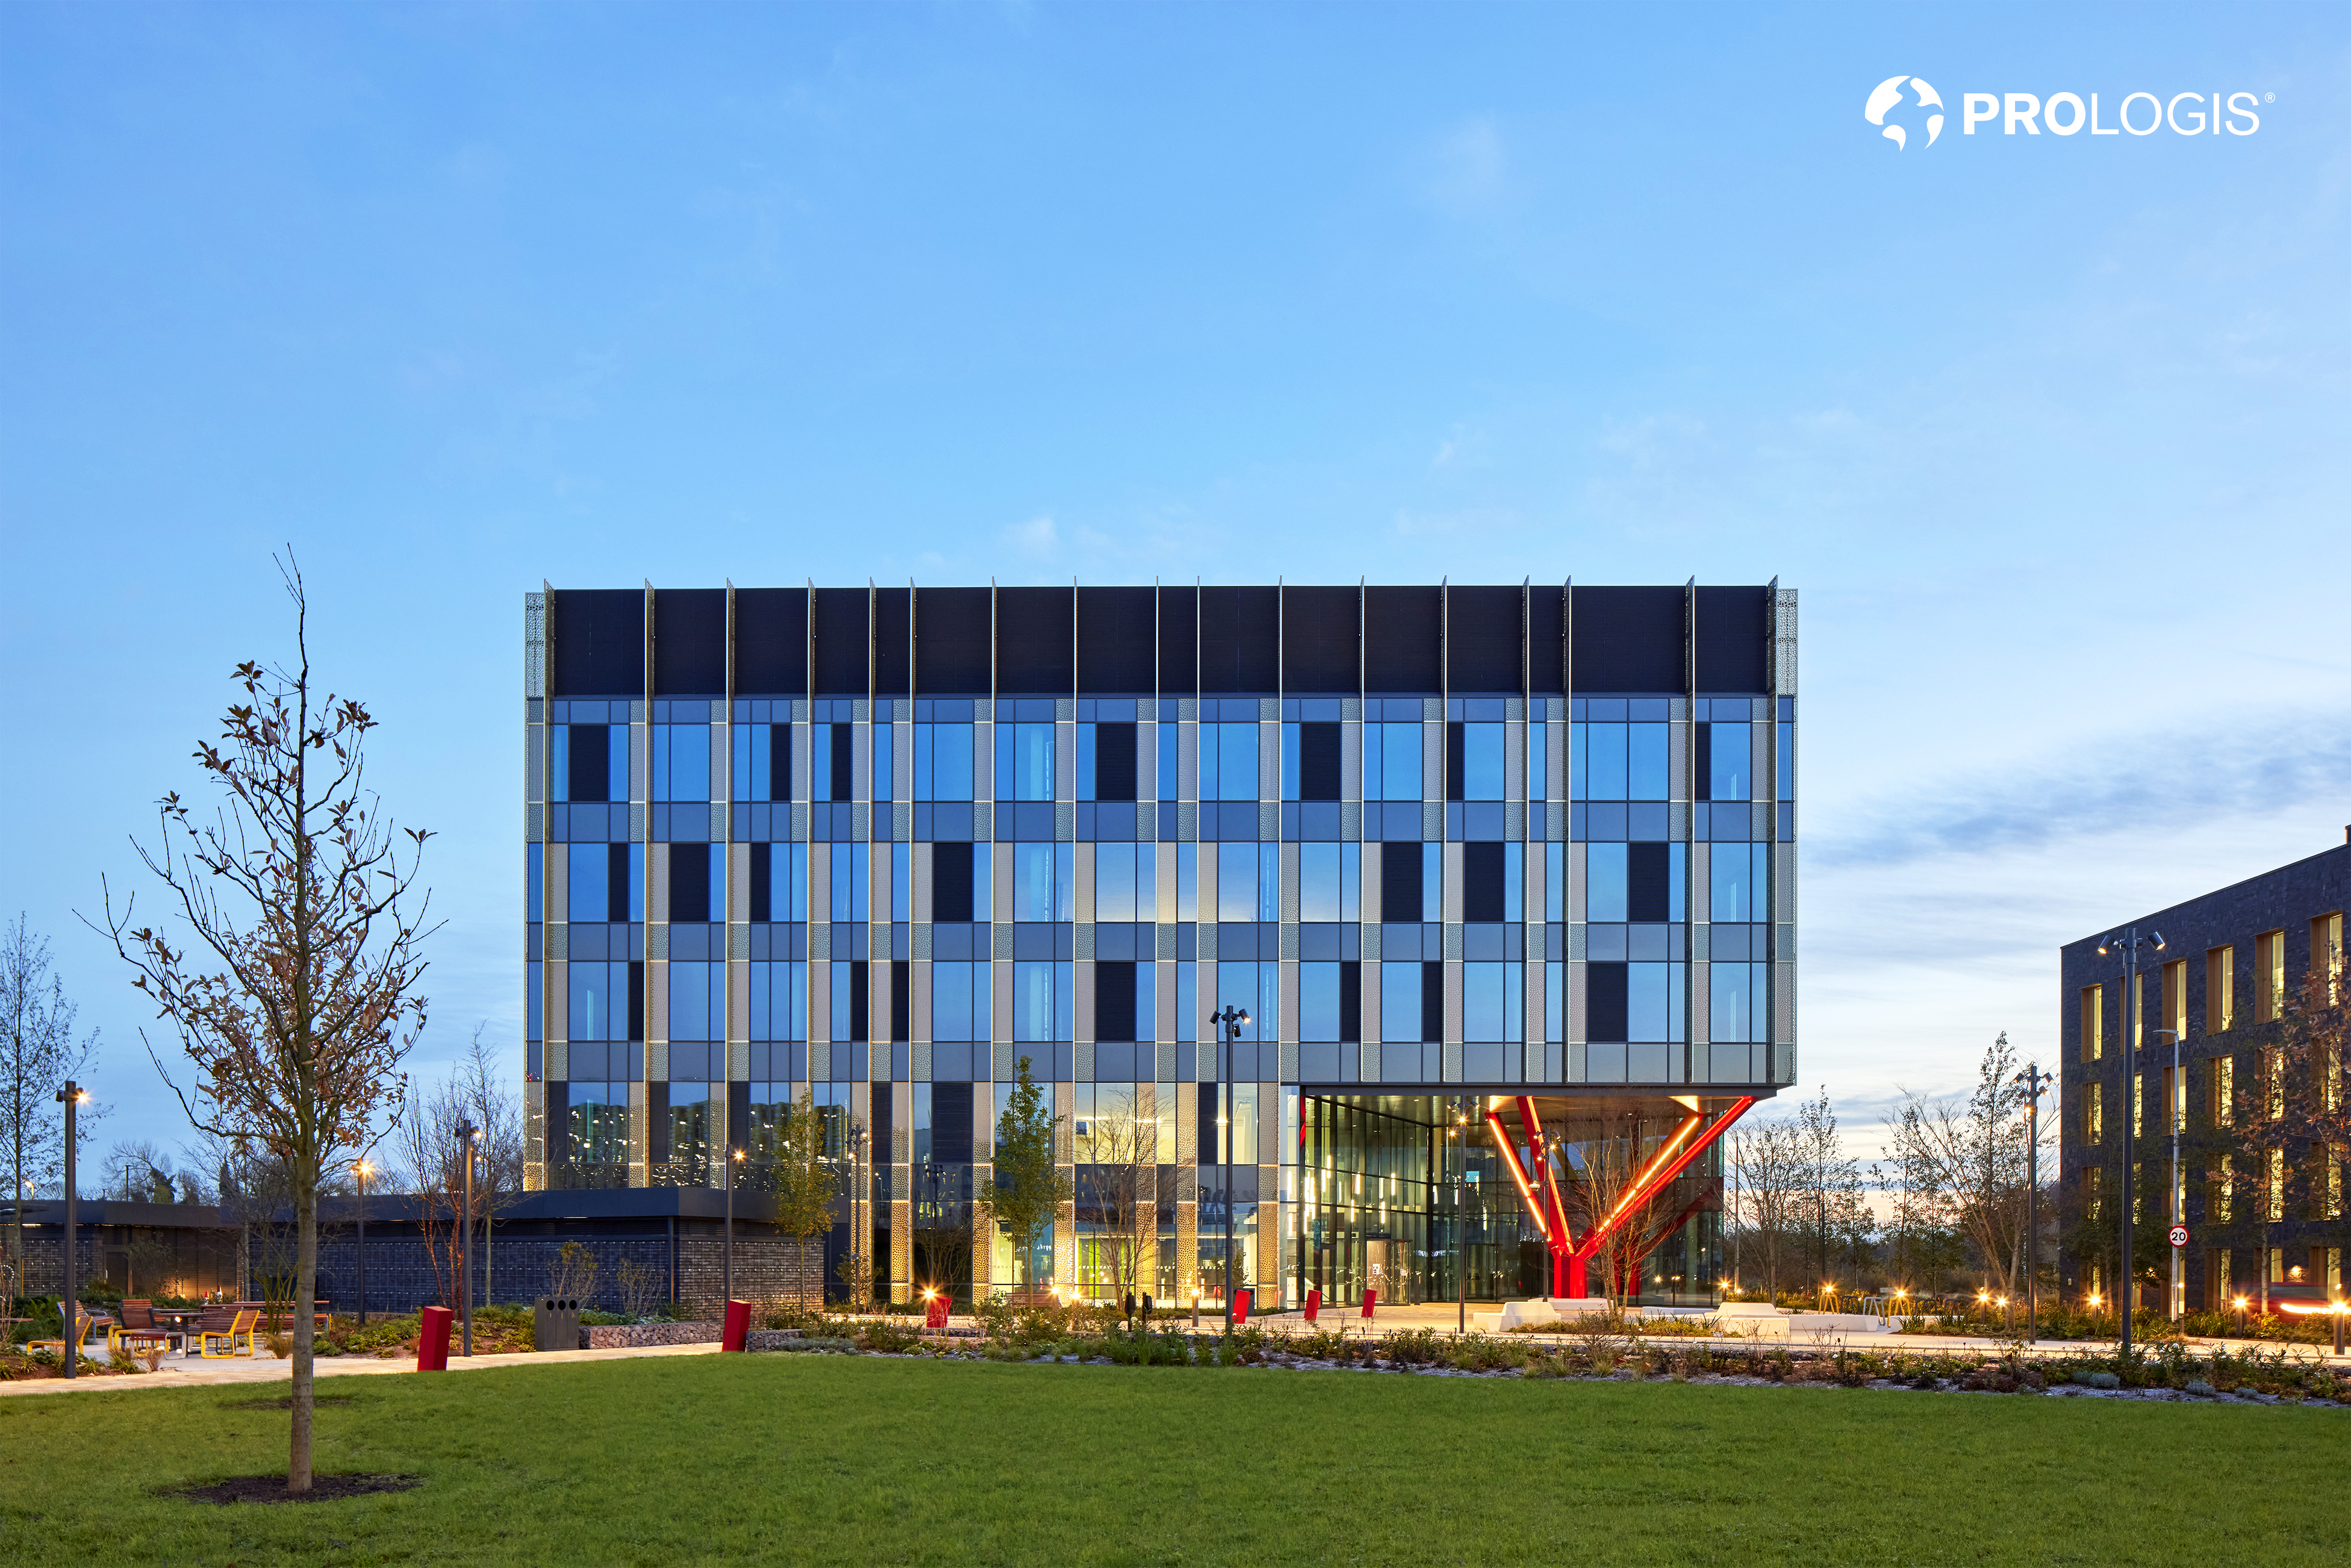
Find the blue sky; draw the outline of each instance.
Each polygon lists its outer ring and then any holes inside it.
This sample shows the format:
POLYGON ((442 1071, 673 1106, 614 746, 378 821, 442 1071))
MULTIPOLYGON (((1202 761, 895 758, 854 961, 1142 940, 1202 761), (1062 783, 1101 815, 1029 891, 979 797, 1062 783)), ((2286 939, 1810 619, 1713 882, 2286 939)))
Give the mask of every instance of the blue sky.
POLYGON ((0 905, 49 932, 87 1019, 105 1030, 109 1134, 178 1139, 119 965, 78 923, 218 715, 234 662, 285 646, 269 549, 292 540, 310 577, 324 666, 379 715, 375 777, 400 821, 435 829, 434 1028, 417 1062, 433 1073, 480 1022, 518 1040, 520 594, 533 586, 1005 580, 1762 581, 1803 591, 1803 1071, 1865 1124, 1896 1087, 1956 1087, 1997 1030, 2049 1058, 2059 941, 2336 842, 2351 813, 2344 605, 2351 20, 2331 7, 13 5, 0 14, 0 651, 19 746, 0 780, 0 905), (2252 93, 2255 135, 1964 134, 1968 91, 2099 94, 2252 93), (1897 72, 1932 81, 1949 114, 1934 146, 1906 99, 1907 149, 1863 120, 1869 89, 1897 72))

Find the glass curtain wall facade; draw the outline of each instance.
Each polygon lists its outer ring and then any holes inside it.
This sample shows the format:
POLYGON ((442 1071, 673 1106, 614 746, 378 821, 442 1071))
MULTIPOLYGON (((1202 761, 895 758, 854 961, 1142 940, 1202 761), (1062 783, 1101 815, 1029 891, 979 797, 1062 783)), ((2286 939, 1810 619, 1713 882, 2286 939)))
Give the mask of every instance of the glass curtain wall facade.
MULTIPOLYGON (((1483 1110, 1526 1094, 1553 1124, 1764 1096, 1794 1079, 1794 592, 1778 588, 1499 587, 545 591, 526 601, 528 1184, 537 1186, 716 1185, 737 1147, 753 1186, 802 1093, 811 1096, 854 1194, 831 1245, 862 1237, 889 1297, 1037 1285, 1213 1302, 1229 1277, 1260 1300, 1437 1300, 1519 1294, 1541 1285, 1541 1244, 1483 1110), (1017 1259, 971 1207, 1021 1058, 1049 1092, 1078 1197, 1034 1259, 1017 1259), (1252 1020, 1228 1050, 1205 1020, 1229 1004, 1252 1020)), ((1699 1192, 1650 1251, 1665 1294, 1708 1290, 1719 1206, 1699 1192)), ((1565 1140, 1542 1155, 1576 1191, 1565 1140)), ((1710 1147, 1676 1182, 1712 1181, 1710 1147)))

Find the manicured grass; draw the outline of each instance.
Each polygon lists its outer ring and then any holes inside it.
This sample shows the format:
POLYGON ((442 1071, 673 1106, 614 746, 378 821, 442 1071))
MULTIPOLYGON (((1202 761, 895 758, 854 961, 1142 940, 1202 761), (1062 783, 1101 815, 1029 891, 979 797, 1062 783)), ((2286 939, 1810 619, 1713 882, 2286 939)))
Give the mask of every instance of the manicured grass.
POLYGON ((287 1414, 248 1406, 284 1385, 0 1399, 0 1562, 224 1564, 798 1563, 1087 1565, 1344 1563, 2261 1563, 2266 1568, 2351 1562, 2351 1413, 2332 1409, 2165 1406, 2041 1397, 1187 1369, 936 1364, 884 1359, 758 1355, 656 1359, 493 1372, 322 1379, 321 1393, 355 1401, 319 1410, 321 1469, 421 1474, 420 1490, 312 1506, 207 1508, 157 1495, 158 1489, 282 1467, 287 1414))

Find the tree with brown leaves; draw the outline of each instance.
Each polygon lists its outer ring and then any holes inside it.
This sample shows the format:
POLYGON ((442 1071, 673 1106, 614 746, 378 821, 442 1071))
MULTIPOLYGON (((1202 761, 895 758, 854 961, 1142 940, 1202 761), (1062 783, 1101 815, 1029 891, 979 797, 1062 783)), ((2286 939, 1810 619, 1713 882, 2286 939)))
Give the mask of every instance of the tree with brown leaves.
POLYGON ((364 741, 377 723, 359 701, 318 693, 309 663, 304 583, 290 553, 278 566, 295 612, 296 657, 292 666, 246 661, 233 674, 246 698, 229 707, 218 743, 199 743, 193 758, 224 800, 205 817, 173 792, 159 801, 159 840, 133 846, 162 888, 171 925, 137 925, 135 897, 118 914, 108 893, 106 930, 193 1064, 193 1082, 183 1086, 148 1047, 194 1126, 279 1163, 288 1179, 297 1226, 292 1413, 287 1490, 304 1492, 312 1485, 313 1318, 306 1309, 317 1288, 319 1198, 322 1184, 372 1144, 379 1116, 405 1092, 401 1064, 424 1024, 424 894, 417 883, 426 831, 393 829, 365 784, 364 741))

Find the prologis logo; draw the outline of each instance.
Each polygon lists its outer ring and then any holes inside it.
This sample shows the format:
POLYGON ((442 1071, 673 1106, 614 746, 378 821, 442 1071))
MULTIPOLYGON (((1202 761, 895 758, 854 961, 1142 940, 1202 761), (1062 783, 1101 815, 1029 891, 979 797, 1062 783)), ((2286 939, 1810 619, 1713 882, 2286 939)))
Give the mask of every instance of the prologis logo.
MULTIPOLYGON (((1911 83, 1917 106, 1940 110, 1944 105, 1933 87, 1922 78, 1896 75, 1880 83, 1870 94, 1865 107, 1865 116, 1870 124, 1882 126, 1882 136, 1907 151, 1907 133, 1903 124, 1885 124, 1885 116, 1900 102, 1903 84, 1911 83)), ((1927 145, 1931 146, 1941 131, 1945 116, 1937 111, 1927 119, 1927 145)))
MULTIPOLYGON (((2274 94, 2180 92, 2166 99, 2143 89, 2125 95, 2116 111, 2116 124, 2104 123, 2099 93, 2058 92, 2044 99, 2032 93, 1962 93, 1962 135, 1974 136, 1980 124, 1998 123, 2003 135, 2041 135, 2044 128, 2057 137, 2070 137, 2086 128, 2091 136, 2149 136, 2167 126, 2179 136, 2253 136, 2262 126, 2257 104, 2274 100, 2274 94)), ((1931 84, 1915 76, 1893 76, 1879 83, 1865 99, 1864 117, 1899 149, 1907 150, 1910 131, 1902 122, 1888 123, 1887 116, 1903 106, 1905 84, 1908 85, 1916 109, 1932 110, 1924 121, 1928 147, 1936 141, 1945 123, 1943 101, 1931 84)))

